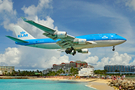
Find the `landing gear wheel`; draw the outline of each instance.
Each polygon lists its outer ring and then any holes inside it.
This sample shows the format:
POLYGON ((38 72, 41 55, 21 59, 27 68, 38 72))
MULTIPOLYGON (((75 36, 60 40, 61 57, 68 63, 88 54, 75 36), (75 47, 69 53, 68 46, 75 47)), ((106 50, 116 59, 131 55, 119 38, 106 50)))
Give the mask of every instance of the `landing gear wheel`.
POLYGON ((65 50, 66 54, 70 54, 71 53, 73 49, 72 48, 68 48, 65 50))
POLYGON ((74 56, 76 54, 76 50, 72 47, 71 46, 72 52, 70 53, 74 56))
POLYGON ((76 50, 74 50, 72 55, 74 56, 76 54, 76 50))
POLYGON ((70 48, 68 48, 65 50, 66 54, 72 54, 74 56, 76 54, 76 50, 72 47, 70 48))
POLYGON ((112 51, 115 51, 115 47, 114 45, 112 51))

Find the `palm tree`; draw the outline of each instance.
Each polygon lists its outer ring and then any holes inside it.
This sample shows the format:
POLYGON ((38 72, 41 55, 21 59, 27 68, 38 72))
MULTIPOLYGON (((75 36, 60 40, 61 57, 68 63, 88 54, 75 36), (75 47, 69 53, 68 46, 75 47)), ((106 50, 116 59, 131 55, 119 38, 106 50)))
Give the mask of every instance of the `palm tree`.
POLYGON ((78 69, 76 68, 71 67, 70 70, 71 75, 79 74, 78 73, 78 69))
POLYGON ((16 73, 16 71, 14 69, 12 72, 13 77, 16 73))
POLYGON ((7 73, 7 71, 5 71, 4 74, 5 76, 7 73))
POLYGON ((66 70, 66 73, 68 73, 68 70, 66 70))

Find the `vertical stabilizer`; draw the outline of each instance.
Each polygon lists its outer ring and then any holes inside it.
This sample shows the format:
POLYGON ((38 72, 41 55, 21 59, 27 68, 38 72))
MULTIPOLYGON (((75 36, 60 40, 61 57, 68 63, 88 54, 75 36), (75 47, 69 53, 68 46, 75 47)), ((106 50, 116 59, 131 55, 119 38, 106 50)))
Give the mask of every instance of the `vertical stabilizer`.
POLYGON ((32 39, 36 39, 35 38, 22 28, 21 27, 16 25, 15 27, 14 25, 14 30, 17 37, 18 38, 22 40, 32 39))

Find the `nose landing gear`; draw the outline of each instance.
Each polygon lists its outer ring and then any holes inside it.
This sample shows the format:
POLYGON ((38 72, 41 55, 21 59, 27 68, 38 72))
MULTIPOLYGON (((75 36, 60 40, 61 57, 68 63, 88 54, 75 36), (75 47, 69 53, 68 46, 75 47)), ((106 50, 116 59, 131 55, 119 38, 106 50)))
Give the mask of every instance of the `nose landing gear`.
POLYGON ((115 51, 115 47, 114 45, 112 51, 115 51))

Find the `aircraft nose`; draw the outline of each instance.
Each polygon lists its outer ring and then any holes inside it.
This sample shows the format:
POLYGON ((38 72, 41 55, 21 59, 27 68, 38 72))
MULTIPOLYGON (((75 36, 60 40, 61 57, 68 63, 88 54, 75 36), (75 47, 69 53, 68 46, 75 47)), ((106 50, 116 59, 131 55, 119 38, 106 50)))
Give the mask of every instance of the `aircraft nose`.
POLYGON ((122 36, 122 40, 127 41, 127 39, 123 37, 122 36))
POLYGON ((121 39, 123 43, 127 41, 127 39, 123 37, 120 36, 120 41, 121 39))

